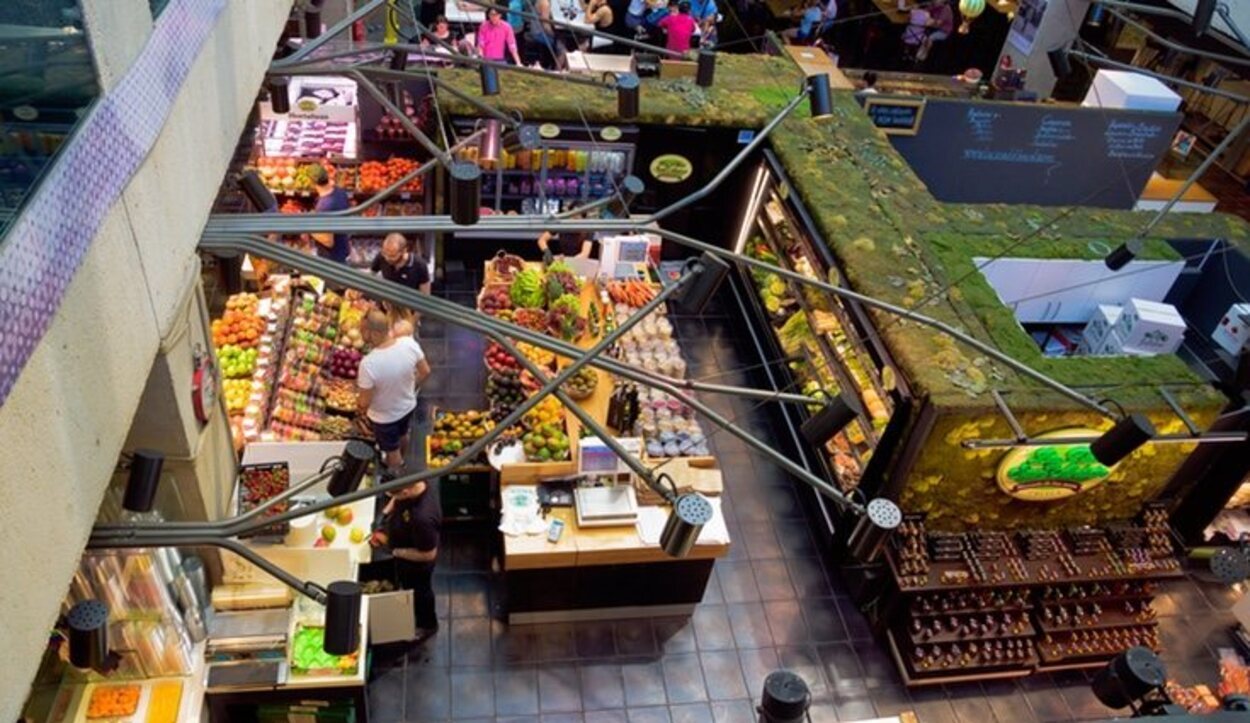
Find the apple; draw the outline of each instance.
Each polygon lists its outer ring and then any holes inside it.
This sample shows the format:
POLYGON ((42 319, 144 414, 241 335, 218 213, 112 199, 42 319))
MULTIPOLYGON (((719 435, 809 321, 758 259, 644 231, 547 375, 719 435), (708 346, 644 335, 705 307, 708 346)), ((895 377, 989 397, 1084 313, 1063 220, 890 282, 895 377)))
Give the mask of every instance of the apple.
POLYGON ((333 541, 335 539, 337 532, 335 527, 331 525, 327 525, 322 528, 321 533, 322 539, 328 543, 333 541))
POLYGON ((331 520, 336 520, 338 517, 342 508, 338 507, 331 507, 324 510, 325 517, 331 520))
POLYGON ((323 538, 318 538, 313 545, 314 548, 324 548, 328 547, 328 542, 323 538))
POLYGON ((350 539, 352 543, 358 543, 363 542, 366 536, 365 530, 359 527, 353 527, 350 532, 350 539))
POLYGON ((347 525, 351 523, 353 519, 353 511, 348 507, 340 507, 336 518, 339 525, 347 525))

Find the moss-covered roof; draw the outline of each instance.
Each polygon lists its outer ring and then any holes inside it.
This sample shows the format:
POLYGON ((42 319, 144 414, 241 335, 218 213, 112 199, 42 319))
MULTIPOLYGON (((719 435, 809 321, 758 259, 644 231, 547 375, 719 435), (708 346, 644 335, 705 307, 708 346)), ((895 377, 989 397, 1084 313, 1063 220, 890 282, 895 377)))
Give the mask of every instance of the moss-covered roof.
MULTIPOLYGON (((954 289, 926 305, 923 312, 965 331, 1034 368, 1070 385, 1116 387, 1115 398, 1127 407, 1159 408, 1160 400, 1152 384, 1191 385, 1191 403, 1212 408, 1220 401, 1177 357, 1045 359, 979 272, 972 273, 974 257, 995 255, 1020 236, 1036 234, 1011 256, 1041 258, 1102 258, 1101 244, 1112 247, 1135 235, 1152 214, 1089 208, 1060 209, 1028 206, 946 204, 935 200, 903 159, 863 113, 851 92, 835 92, 833 117, 812 120, 804 104, 775 130, 770 141, 819 230, 843 264, 850 285, 859 292, 906 307, 914 306, 958 279, 954 289)), ((643 80, 639 123, 759 127, 769 121, 801 85, 801 73, 786 59, 744 55, 720 55, 713 88, 701 89, 688 80, 643 80)), ((989 404, 988 390, 1028 392, 1013 399, 1013 408, 1041 410, 1065 406, 1065 399, 933 329, 880 312, 873 312, 894 357, 918 393, 946 407, 983 407, 989 404)), ((578 120, 616 122, 615 93, 533 76, 509 75, 502 94, 488 100, 500 108, 520 110, 527 119, 578 120)), ((1150 258, 1177 258, 1165 238, 1228 238, 1244 247, 1250 245, 1250 227, 1242 219, 1222 214, 1172 214, 1154 229, 1145 251, 1150 258)), ((442 74, 447 82, 476 95, 477 74, 452 70, 442 74)), ((445 93, 439 99, 451 113, 473 115, 475 109, 445 93)))

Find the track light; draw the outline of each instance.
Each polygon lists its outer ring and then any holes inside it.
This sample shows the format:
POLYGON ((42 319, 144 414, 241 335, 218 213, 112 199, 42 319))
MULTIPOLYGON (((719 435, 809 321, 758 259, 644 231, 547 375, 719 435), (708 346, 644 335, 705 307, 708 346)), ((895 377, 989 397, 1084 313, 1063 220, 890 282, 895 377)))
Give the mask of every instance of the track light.
POLYGON ((713 85, 714 76, 716 61, 716 53, 706 49, 702 49, 698 52, 697 61, 696 84, 702 87, 709 87, 713 85))
POLYGON ((408 55, 407 51, 396 49, 391 51, 391 55, 389 63, 389 68, 394 71, 402 72, 406 70, 408 62, 408 55))
POLYGON ((1166 680, 1166 668, 1156 654, 1147 648, 1140 646, 1135 646, 1115 656, 1094 678, 1090 686, 1098 700, 1110 708, 1117 709, 1133 706, 1150 693, 1162 687, 1166 680))
POLYGON ((361 585, 353 581, 336 581, 328 585, 327 589, 323 648, 326 653, 334 655, 347 655, 357 651, 360 643, 360 618, 362 591, 361 585))
POLYGON ((769 674, 765 679, 759 709, 759 722, 764 723, 798 723, 807 719, 807 713, 811 704, 811 696, 810 689, 802 678, 795 673, 787 670, 778 670, 769 674))
POLYGON ((617 83, 618 115, 621 120, 631 120, 638 117, 640 110, 640 79, 638 75, 631 73, 617 75, 617 83))
POLYGON ((69 661, 75 668, 100 671, 109 667, 108 636, 108 609, 105 603, 92 599, 75 604, 66 618, 68 629, 69 653, 69 661))
POLYGON ((531 150, 537 149, 541 144, 541 135, 537 126, 532 125, 528 125, 520 128, 517 133, 518 144, 522 149, 531 150))
POLYGON ((1250 577, 1250 558, 1248 558, 1244 546, 1236 547, 1221 547, 1214 552, 1209 561, 1210 570, 1220 583, 1227 585, 1232 585, 1242 582, 1250 577))
POLYGON ((271 108, 275 114, 283 115, 289 113, 290 109, 290 102, 289 89, 290 79, 286 76, 276 76, 269 79, 266 87, 270 98, 271 108))
POLYGON ((321 12, 318 7, 317 9, 309 9, 304 12, 304 36, 306 40, 312 40, 318 38, 321 34, 321 12))
POLYGON ((449 172, 451 180, 450 215, 454 223, 465 226, 476 224, 480 218, 481 196, 481 169, 474 163, 461 161, 452 163, 449 172))
POLYGON ((619 189, 620 195, 607 207, 611 215, 616 218, 628 218, 630 208, 635 199, 645 191, 645 183, 637 176, 631 174, 625 177, 620 184, 619 189))
POLYGON ((853 559, 862 563, 874 563, 883 551, 893 531, 902 523, 902 512, 895 503, 883 498, 877 498, 870 501, 866 507, 866 513, 858 519, 848 539, 848 553, 853 559))
POLYGON ((501 122, 497 119, 492 118, 486 121, 484 130, 480 140, 478 157, 479 161, 493 163, 499 160, 501 145, 501 122))
POLYGON ((123 508, 131 512, 146 513, 152 510, 165 456, 160 452, 148 449, 137 449, 133 454, 123 500, 123 508))
POLYGON ((693 278, 685 282, 684 286, 674 294, 673 301, 681 306, 683 310, 693 314, 701 314, 710 302, 719 286, 730 270, 728 263, 715 255, 705 252, 697 261, 698 270, 688 272, 697 274, 693 278))
POLYGON ((483 96, 497 96, 500 92, 500 84, 498 72, 495 67, 487 65, 480 65, 479 72, 481 87, 481 92, 483 96))
POLYGON ((276 211, 278 207, 276 199, 255 171, 247 171, 239 177, 239 187, 257 212, 262 213, 276 211))
POLYGON ((1113 271, 1118 271, 1140 254, 1142 250, 1142 242, 1138 239, 1130 239, 1113 250, 1105 257, 1104 262, 1109 269, 1113 271))
POLYGON ((1218 0, 1198 0, 1195 10, 1191 26, 1192 31, 1196 36, 1200 37, 1207 33, 1212 23, 1214 15, 1217 9, 1218 0))
POLYGON ((1157 433, 1146 416, 1136 413, 1121 419, 1109 430, 1089 445, 1091 453, 1101 464, 1110 467, 1120 462, 1151 439, 1157 433))
POLYGON ((673 502, 672 509, 660 537, 660 546, 667 555, 677 558, 685 557, 693 547, 703 527, 713 519, 714 511, 709 501, 697 492, 678 496, 673 502))
POLYGON ((810 75, 806 81, 810 111, 813 118, 823 118, 832 116, 832 106, 830 80, 827 74, 810 75))
POLYGON ((864 413, 862 405, 856 397, 845 394, 839 394, 802 424, 800 431, 808 443, 814 446, 822 446, 858 417, 864 413))
POLYGON ((1066 77, 1071 74, 1072 68, 1066 46, 1047 51, 1047 56, 1052 72, 1056 79, 1061 79, 1066 77))
POLYGON ((346 444, 339 458, 340 465, 328 484, 327 488, 332 497, 338 497, 358 489, 364 476, 368 465, 374 459, 374 451, 372 446, 360 440, 350 440, 346 444))

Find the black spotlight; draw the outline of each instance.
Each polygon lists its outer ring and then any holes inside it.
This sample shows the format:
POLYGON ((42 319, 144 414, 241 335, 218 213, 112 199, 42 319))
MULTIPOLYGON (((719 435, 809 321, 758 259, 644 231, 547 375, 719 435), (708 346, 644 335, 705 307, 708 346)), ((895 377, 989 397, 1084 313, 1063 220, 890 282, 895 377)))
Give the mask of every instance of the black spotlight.
POLYGON ((1096 697, 1106 706, 1117 709, 1133 706, 1148 694, 1160 688, 1166 682, 1166 668, 1155 653, 1143 646, 1135 646, 1117 655, 1094 678, 1091 687, 1096 697))
POLYGON ((795 673, 787 670, 780 670, 770 673, 765 679, 760 705, 758 710, 760 723, 799 723, 806 720, 811 701, 810 689, 802 678, 795 673))
POLYGON ((806 81, 809 98, 810 111, 813 118, 824 118, 832 115, 832 106, 830 80, 827 74, 810 75, 806 81))
POLYGON ((1141 253, 1143 245, 1141 239, 1130 239, 1116 248, 1107 255, 1104 260, 1105 265, 1112 271, 1117 271, 1124 267, 1138 255, 1141 253))
POLYGON ((609 210, 612 216, 618 218, 629 218, 629 209, 635 199, 645 191, 645 183, 637 176, 631 174, 625 177, 619 185, 620 196, 610 205, 609 210))
POLYGON ((350 440, 346 444, 339 458, 340 467, 334 474, 327 486, 331 497, 338 497, 358 489, 368 466, 374 457, 374 450, 372 446, 365 442, 358 440, 350 440))
POLYGON ((498 71, 495 67, 487 65, 480 65, 479 72, 482 96, 494 96, 500 94, 500 83, 498 71))
POLYGON ((360 643, 360 617, 362 593, 361 585, 353 581, 336 581, 328 585, 327 592, 323 648, 326 653, 333 655, 346 655, 357 651, 360 643))
POLYGON ((394 71, 405 71, 408 63, 408 51, 396 49, 391 52, 391 56, 389 62, 389 68, 394 71))
POLYGON ((1061 79, 1066 77, 1071 74, 1072 68, 1066 46, 1047 51, 1047 56, 1052 72, 1057 79, 1061 79))
POLYGON ((814 446, 822 446, 864 412, 862 405, 856 397, 844 394, 836 396, 820 410, 803 423, 800 430, 805 439, 814 446))
POLYGON ((531 125, 526 125, 518 129, 517 134, 517 143, 522 149, 529 150, 533 150, 539 148, 541 144, 541 135, 537 126, 531 125))
POLYGON ((1201 37, 1209 30, 1212 23, 1214 14, 1217 8, 1218 0, 1198 0, 1193 17, 1191 28, 1195 35, 1201 37))
POLYGON ((481 170, 476 164, 465 161, 452 163, 449 172, 451 180, 450 217, 455 224, 467 226, 476 224, 480 218, 481 198, 481 170))
POLYGON ((289 86, 290 82, 289 77, 283 76, 277 76, 269 79, 267 86, 267 90, 270 97, 271 108, 274 113, 281 115, 289 113, 290 109, 290 103, 289 86))
POLYGON ((896 504, 884 498, 877 498, 870 501, 866 507, 866 513, 857 521, 848 539, 848 551, 852 558, 860 562, 867 563, 875 562, 883 551, 892 533, 902 521, 902 513, 896 504))
POLYGON ((239 185, 241 190, 258 213, 277 211, 278 206, 276 199, 255 171, 248 171, 240 176, 239 185))
POLYGON ((618 104, 618 116, 623 120, 630 120, 638 117, 640 110, 640 90, 641 82, 639 76, 632 73, 618 75, 616 81, 618 104))
POLYGON ((123 508, 132 512, 146 513, 152 510, 165 456, 160 452, 148 449, 139 449, 134 451, 130 467, 129 475, 123 498, 123 508))
POLYGON ((66 619, 68 627, 69 659, 73 666, 80 669, 99 670, 106 668, 109 660, 108 645, 108 610, 106 604, 93 599, 81 602, 73 606, 66 619))
POLYGON ((1145 416, 1136 413, 1121 419, 1111 428, 1090 445, 1090 451, 1098 462, 1109 467, 1118 463, 1142 446, 1156 434, 1154 427, 1145 416))
POLYGON ((680 495, 673 503, 672 509, 660 537, 660 545, 664 552, 672 557, 679 558, 685 557, 693 547, 704 525, 712 520, 714 511, 709 501, 701 495, 696 493, 680 495))
POLYGON ((311 40, 315 39, 321 35, 321 12, 318 7, 317 9, 309 9, 304 12, 304 35, 306 40, 311 40))
POLYGON ((702 49, 698 52, 697 61, 696 84, 702 87, 709 87, 713 85, 716 61, 716 54, 712 51, 706 49, 702 49))
MULTIPOLYGON (((730 269, 728 263, 714 254, 705 251, 696 263, 700 268, 692 279, 685 281, 683 287, 674 294, 673 301, 681 306, 683 310, 693 314, 701 314, 710 302, 730 269)), ((687 273, 696 273, 692 270, 687 273)))
POLYGON ((1226 585, 1233 585, 1250 578, 1250 559, 1242 548, 1222 547, 1216 550, 1209 561, 1210 570, 1218 581, 1226 585))

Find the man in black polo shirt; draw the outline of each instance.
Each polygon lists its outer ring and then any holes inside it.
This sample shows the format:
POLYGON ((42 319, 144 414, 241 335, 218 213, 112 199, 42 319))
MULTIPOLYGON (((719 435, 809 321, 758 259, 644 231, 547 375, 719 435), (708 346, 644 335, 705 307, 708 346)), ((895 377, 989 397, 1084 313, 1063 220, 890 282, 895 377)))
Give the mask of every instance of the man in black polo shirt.
POLYGON ((432 577, 440 543, 442 515, 436 487, 419 482, 392 495, 386 516, 386 543, 395 559, 397 578, 401 588, 414 590, 414 614, 417 631, 417 642, 427 639, 438 631, 432 577))
MULTIPOLYGON (((429 294, 431 289, 431 279, 426 260, 411 250, 405 237, 398 233, 391 233, 384 239, 381 250, 374 260, 371 269, 375 273, 379 273, 385 279, 399 284, 422 293, 429 294)), ((420 316, 410 310, 404 309, 391 314, 393 323, 403 321, 412 322, 415 328, 420 316)))

